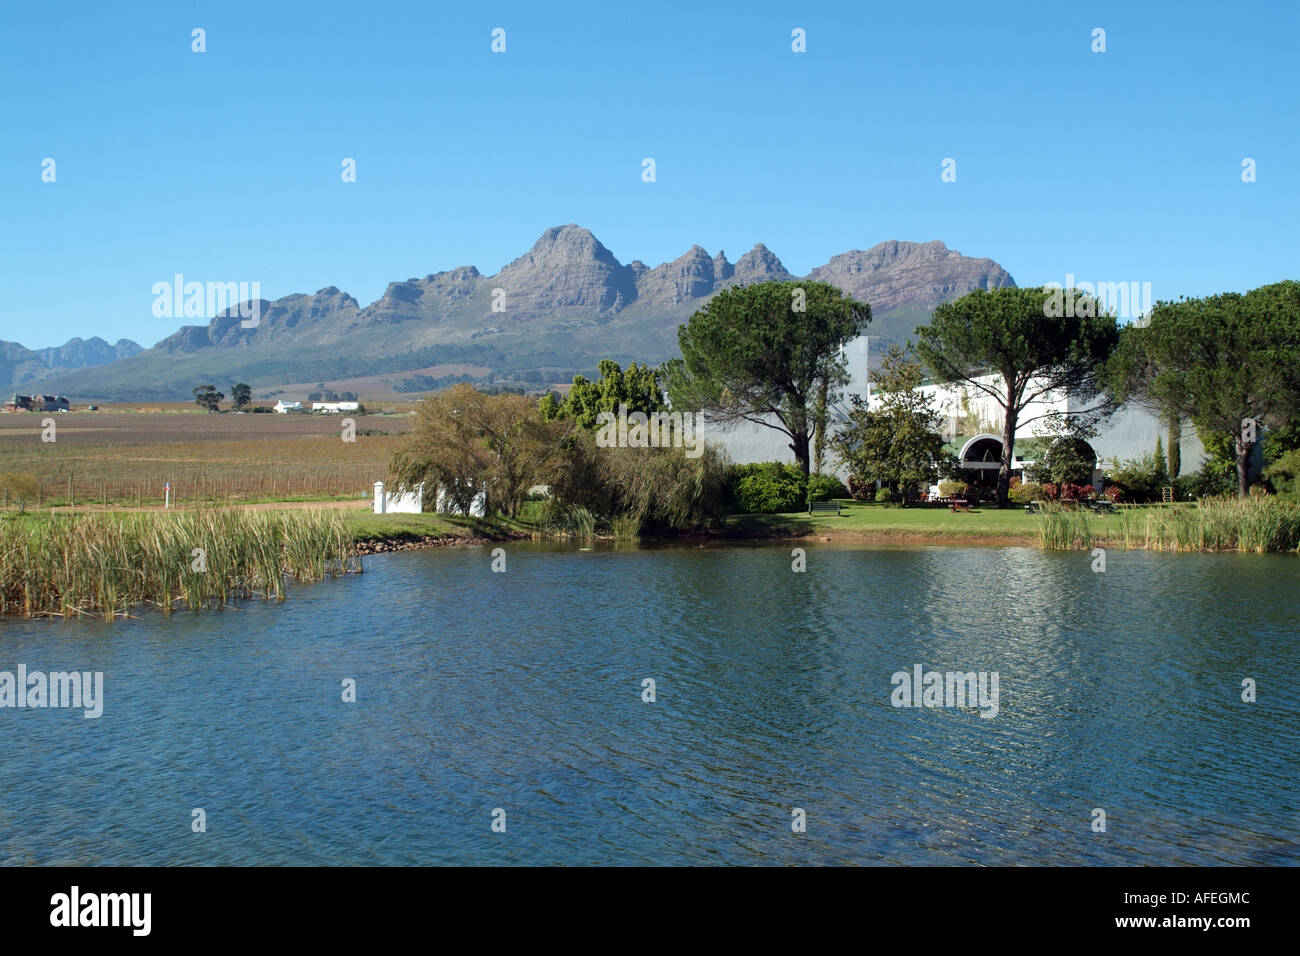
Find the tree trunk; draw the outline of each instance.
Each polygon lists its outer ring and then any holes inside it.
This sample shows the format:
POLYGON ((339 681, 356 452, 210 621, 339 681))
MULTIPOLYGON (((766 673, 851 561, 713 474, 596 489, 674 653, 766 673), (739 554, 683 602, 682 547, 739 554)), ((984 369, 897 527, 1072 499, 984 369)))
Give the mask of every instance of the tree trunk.
POLYGON ((1248 475, 1250 454, 1254 443, 1248 443, 1238 437, 1236 441, 1238 484, 1238 493, 1240 498, 1247 498, 1249 493, 1249 479, 1248 475))
POLYGON ((810 475, 810 454, 809 450, 810 438, 807 430, 796 430, 793 434, 790 446, 796 458, 796 462, 805 476, 810 475))
POLYGON ((1175 414, 1170 416, 1167 425, 1167 444, 1168 470, 1171 481, 1180 475, 1181 467, 1181 439, 1182 425, 1181 418, 1175 414))
POLYGON ((1007 507, 1013 457, 1014 439, 1018 415, 1009 406, 1004 420, 1002 434, 1002 454, 996 490, 996 507, 1000 509, 1007 507))

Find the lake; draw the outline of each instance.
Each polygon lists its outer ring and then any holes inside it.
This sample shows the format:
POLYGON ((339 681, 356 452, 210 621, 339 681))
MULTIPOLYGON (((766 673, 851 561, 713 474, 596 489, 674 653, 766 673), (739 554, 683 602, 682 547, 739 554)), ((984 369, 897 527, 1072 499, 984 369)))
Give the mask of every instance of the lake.
POLYGON ((977 547, 854 547, 806 542, 806 572, 792 571, 791 544, 635 547, 508 544, 502 573, 496 573, 489 548, 453 548, 367 557, 365 574, 290 588, 287 602, 109 622, 0 622, 0 669, 103 671, 103 716, 89 720, 77 709, 0 708, 0 862, 7 864, 1103 864, 1294 864, 1300 862, 1300 714, 1295 686, 1300 562, 1295 555, 1205 555, 1110 551, 1101 574, 1088 553, 977 547), (922 671, 997 673, 997 707, 894 706, 919 664, 922 671), (1244 679, 1257 682, 1257 700, 1242 701, 1244 679), (207 832, 192 832, 193 810, 202 809, 207 832), (344 680, 355 680, 355 702, 344 702, 344 680))

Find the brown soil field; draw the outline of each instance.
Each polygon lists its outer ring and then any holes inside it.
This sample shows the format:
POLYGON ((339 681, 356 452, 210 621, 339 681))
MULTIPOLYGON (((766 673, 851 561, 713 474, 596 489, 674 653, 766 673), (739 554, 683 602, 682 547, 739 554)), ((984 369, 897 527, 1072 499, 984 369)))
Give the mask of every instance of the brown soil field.
POLYGON ((410 415, 355 415, 355 442, 343 441, 343 419, 350 416, 211 413, 167 405, 154 412, 122 411, 120 407, 97 412, 0 414, 0 506, 15 506, 7 475, 25 475, 37 480, 39 489, 34 506, 103 505, 153 506, 163 502, 164 482, 171 482, 173 504, 230 503, 253 500, 307 498, 360 498, 386 476, 389 457, 412 426, 410 415), (43 419, 54 419, 54 442, 43 441, 43 419))

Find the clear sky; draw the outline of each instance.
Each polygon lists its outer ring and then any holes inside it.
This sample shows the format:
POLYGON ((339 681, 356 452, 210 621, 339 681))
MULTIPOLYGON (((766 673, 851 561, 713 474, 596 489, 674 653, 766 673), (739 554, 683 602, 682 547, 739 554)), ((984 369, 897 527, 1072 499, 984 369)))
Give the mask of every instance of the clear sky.
POLYGON ((0 338, 39 348, 74 336, 131 337, 148 347, 183 323, 152 316, 153 284, 180 272, 192 281, 259 281, 265 299, 337 285, 367 305, 391 282, 471 263, 489 275, 526 250, 546 227, 574 222, 590 229, 621 260, 659 265, 697 244, 735 259, 761 240, 797 275, 841 252, 889 239, 940 240, 964 254, 995 258, 1023 285, 1065 280, 1151 282, 1155 299, 1242 289, 1300 275, 1295 213, 1300 209, 1300 4, 1171 2, 675 3, 213 2, 209 0, 43 3, 0 0, 0 338), (356 183, 341 182, 343 158, 356 159, 356 183), (506 53, 490 52, 495 27, 506 29, 506 53), (956 182, 940 182, 943 159, 956 159, 956 182), (206 30, 206 53, 191 52, 194 27, 206 30), (1257 182, 1242 182, 1243 158, 1257 161, 1257 182), (793 29, 806 30, 806 53, 791 51, 793 29), (641 181, 644 157, 656 160, 656 182, 641 181), (1105 29, 1106 53, 1093 53, 1093 28, 1105 29), (41 181, 45 158, 55 159, 55 183, 41 181))

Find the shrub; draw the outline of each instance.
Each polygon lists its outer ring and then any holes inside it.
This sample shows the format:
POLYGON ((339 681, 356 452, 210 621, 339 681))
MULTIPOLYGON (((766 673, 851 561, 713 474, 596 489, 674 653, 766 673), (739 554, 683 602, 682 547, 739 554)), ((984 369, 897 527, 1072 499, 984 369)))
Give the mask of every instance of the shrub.
POLYGON ((1300 450, 1293 449, 1281 455, 1265 469, 1265 475, 1273 485, 1279 497, 1291 501, 1300 501, 1300 464, 1300 450))
POLYGON ((1059 496, 1061 500, 1074 501, 1086 500, 1094 495, 1094 490, 1092 485, 1072 483, 1063 483, 1059 488, 1059 496))
POLYGON ((1124 495, 1123 490, 1120 486, 1112 484, 1106 487, 1104 494, 1111 502, 1120 502, 1124 500, 1124 495))
POLYGON ((1032 501, 1046 500, 1047 496, 1042 485, 1037 483, 1031 482, 1026 483, 1022 482, 1011 487, 1008 494, 1010 500, 1018 504, 1026 504, 1032 501))
POLYGON ((861 480, 851 474, 848 479, 848 488, 851 496, 854 500, 863 501, 869 501, 874 500, 875 492, 875 484, 874 480, 861 480))
POLYGON ((827 501, 850 497, 848 491, 840 480, 833 475, 823 474, 816 474, 808 476, 807 487, 807 501, 827 501))
POLYGON ((939 489, 941 497, 947 497, 964 494, 968 491, 968 484, 963 481, 945 481, 939 482, 939 489))
POLYGON ((782 513, 805 510, 807 502, 807 481, 798 466, 777 462, 736 465, 731 492, 740 513, 782 513))
POLYGON ((888 488, 882 487, 876 491, 874 500, 879 503, 893 503, 896 499, 894 493, 888 488))
POLYGON ((1126 501, 1137 502, 1160 501, 1162 484, 1163 462, 1158 463, 1156 457, 1151 453, 1140 458, 1114 463, 1108 478, 1109 483, 1121 487, 1126 501))
POLYGON ((1202 483, 1201 475, 1195 474, 1185 474, 1172 479, 1171 484, 1175 501, 1186 502, 1194 499, 1199 495, 1202 483))
POLYGON ((612 533, 626 537, 654 530, 696 530, 717 525, 725 518, 727 494, 732 468, 718 446, 706 444, 701 458, 687 458, 679 448, 619 448, 597 447, 592 431, 582 428, 567 449, 566 460, 551 487, 553 503, 559 509, 583 508, 596 518, 608 522, 612 533))

